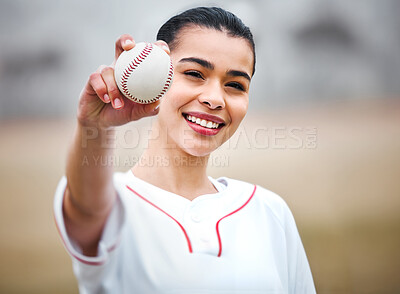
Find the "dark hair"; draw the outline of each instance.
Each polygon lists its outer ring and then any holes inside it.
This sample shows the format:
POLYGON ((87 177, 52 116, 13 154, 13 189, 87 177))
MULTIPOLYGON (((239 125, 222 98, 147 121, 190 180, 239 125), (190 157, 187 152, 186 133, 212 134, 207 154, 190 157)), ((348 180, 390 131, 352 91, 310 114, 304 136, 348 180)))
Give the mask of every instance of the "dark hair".
POLYGON ((159 30, 157 36, 157 40, 163 40, 168 44, 171 50, 175 49, 177 39, 176 38, 181 29, 189 26, 194 25, 226 32, 229 36, 234 37, 242 38, 246 39, 249 43, 253 52, 253 75, 255 71, 255 63, 256 59, 255 52, 255 45, 252 33, 248 27, 234 14, 218 7, 197 7, 185 11, 169 19, 159 30))

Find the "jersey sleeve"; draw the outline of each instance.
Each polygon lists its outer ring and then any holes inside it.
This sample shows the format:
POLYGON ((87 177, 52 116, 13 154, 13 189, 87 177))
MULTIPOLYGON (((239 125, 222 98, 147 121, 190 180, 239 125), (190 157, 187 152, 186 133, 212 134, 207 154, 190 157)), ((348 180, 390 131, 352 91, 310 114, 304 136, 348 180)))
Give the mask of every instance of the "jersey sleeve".
POLYGON ((100 265, 105 263, 110 252, 114 250, 118 244, 119 240, 125 217, 124 208, 119 197, 118 196, 114 206, 108 218, 100 241, 98 245, 98 254, 94 257, 84 256, 81 249, 78 245, 67 233, 64 221, 63 206, 63 202, 67 181, 65 175, 60 181, 56 190, 54 201, 54 214, 56 225, 65 247, 71 257, 80 262, 89 265, 100 265))
POLYGON ((286 240, 286 244, 288 268, 288 283, 289 293, 298 294, 312 294, 316 292, 311 271, 306 254, 292 213, 286 203, 282 199, 283 218, 286 240))
POLYGON ((283 280, 288 294, 312 294, 316 293, 312 274, 304 248, 297 227, 294 217, 289 207, 283 198, 273 192, 258 186, 261 198, 264 204, 269 208, 269 212, 279 224, 280 229, 279 232, 282 242, 280 245, 279 260, 285 264, 283 273, 284 275, 283 280))

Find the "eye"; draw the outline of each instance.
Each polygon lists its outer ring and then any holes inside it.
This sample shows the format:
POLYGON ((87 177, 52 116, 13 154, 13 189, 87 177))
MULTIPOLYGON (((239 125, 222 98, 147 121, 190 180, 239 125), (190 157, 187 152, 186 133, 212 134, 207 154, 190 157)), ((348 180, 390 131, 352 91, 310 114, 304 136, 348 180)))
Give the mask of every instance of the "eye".
POLYGON ((240 83, 236 82, 231 82, 227 84, 226 85, 226 86, 234 88, 241 91, 245 91, 245 88, 240 83))
POLYGON ((197 71, 192 70, 184 72, 185 75, 192 76, 196 78, 204 79, 203 75, 199 72, 197 71))

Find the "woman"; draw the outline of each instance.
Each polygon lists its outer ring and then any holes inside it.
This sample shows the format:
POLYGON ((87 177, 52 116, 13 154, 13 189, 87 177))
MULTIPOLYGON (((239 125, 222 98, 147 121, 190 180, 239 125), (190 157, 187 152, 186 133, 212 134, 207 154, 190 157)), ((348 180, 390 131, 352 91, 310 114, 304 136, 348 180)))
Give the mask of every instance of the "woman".
MULTIPOLYGON (((140 105, 123 98, 116 85, 113 76, 113 66, 101 66, 89 79, 81 94, 77 117, 77 129, 68 157, 66 175, 59 184, 55 199, 55 211, 56 221, 65 245, 72 258, 81 293, 314 293, 315 291, 307 259, 290 210, 280 197, 267 190, 247 183, 226 178, 214 179, 206 175, 207 161, 211 153, 234 134, 247 111, 250 84, 255 68, 255 48, 251 32, 236 16, 222 9, 201 7, 186 11, 170 19, 159 31, 156 44, 170 54, 174 67, 174 79, 170 89, 162 99, 154 104, 140 105), (113 151, 102 146, 105 138, 111 139, 116 126, 156 114, 148 146, 141 157, 140 162, 157 162, 156 158, 163 158, 163 164, 138 164, 126 173, 114 173, 112 166, 98 166, 93 159, 111 156, 113 151), (97 137, 86 141, 85 131, 96 129, 97 137)), ((116 42, 116 58, 125 50, 133 48, 136 44, 131 36, 123 35, 116 42)))

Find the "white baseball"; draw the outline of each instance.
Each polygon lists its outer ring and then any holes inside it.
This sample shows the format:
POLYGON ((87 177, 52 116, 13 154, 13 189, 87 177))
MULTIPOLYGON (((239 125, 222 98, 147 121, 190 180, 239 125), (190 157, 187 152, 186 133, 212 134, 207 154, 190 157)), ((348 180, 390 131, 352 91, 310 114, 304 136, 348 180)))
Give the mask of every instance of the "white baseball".
POLYGON ((141 42, 136 44, 134 48, 128 51, 124 51, 119 57, 116 62, 114 70, 115 80, 121 92, 129 99, 137 103, 146 104, 155 102, 165 94, 171 85, 173 77, 173 67, 169 55, 158 46, 154 44, 141 42))

